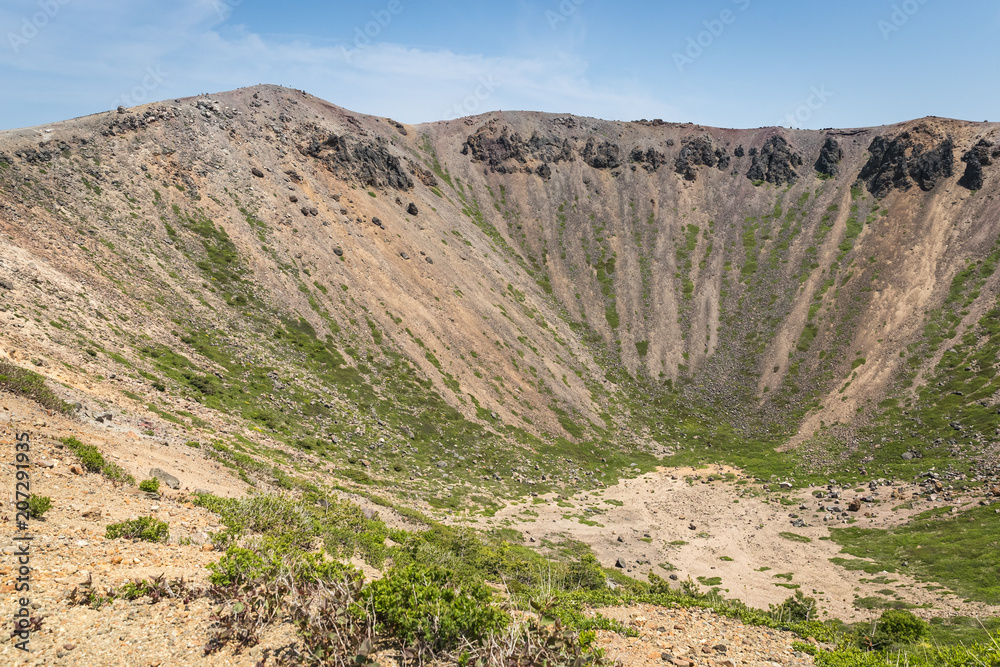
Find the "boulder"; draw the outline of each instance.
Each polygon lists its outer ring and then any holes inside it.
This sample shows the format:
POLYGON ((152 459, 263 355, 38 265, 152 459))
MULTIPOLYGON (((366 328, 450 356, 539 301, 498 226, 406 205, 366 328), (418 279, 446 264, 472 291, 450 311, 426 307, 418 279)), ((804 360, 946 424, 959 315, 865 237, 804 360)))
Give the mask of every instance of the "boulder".
POLYGON ((154 468, 149 471, 150 478, 158 479, 160 481, 170 488, 175 490, 180 488, 180 483, 179 479, 163 470, 158 468, 154 468))

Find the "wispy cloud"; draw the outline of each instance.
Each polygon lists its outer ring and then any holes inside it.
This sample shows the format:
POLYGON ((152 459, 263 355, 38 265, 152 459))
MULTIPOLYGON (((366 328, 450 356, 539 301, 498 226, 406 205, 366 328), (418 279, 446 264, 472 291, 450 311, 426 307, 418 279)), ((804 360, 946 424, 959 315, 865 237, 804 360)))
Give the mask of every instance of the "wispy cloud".
MULTIPOLYGON (((610 118, 669 117, 671 110, 655 98, 625 83, 596 83, 588 77, 588 63, 584 58, 555 50, 523 57, 460 53, 447 49, 417 48, 377 41, 345 58, 347 45, 320 43, 310 38, 264 35, 221 20, 216 0, 179 0, 167 6, 148 0, 139 0, 123 8, 120 3, 100 0, 64 0, 65 5, 35 41, 17 53, 0 50, 0 65, 13 75, 15 86, 30 88, 32 76, 64 81, 71 89, 55 88, 37 93, 41 98, 74 95, 98 111, 110 108, 115 100, 139 84, 151 66, 171 73, 154 92, 162 98, 223 90, 263 82, 283 84, 307 90, 334 103, 361 111, 389 115, 410 122, 436 120, 474 93, 484 79, 498 83, 476 113, 495 108, 564 111, 610 118)), ((0 25, 10 25, 38 5, 34 2, 15 0, 0 13, 0 25)), ((232 19, 238 19, 239 7, 233 8, 232 19)))

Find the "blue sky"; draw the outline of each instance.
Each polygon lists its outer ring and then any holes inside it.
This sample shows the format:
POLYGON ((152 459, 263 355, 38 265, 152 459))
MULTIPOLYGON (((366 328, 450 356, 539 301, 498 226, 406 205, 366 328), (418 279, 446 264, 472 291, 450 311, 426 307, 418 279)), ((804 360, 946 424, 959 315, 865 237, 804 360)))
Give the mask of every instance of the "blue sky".
POLYGON ((1000 5, 993 0, 746 0, 615 2, 604 0, 515 0, 507 2, 420 0, 303 0, 280 3, 252 0, 4 0, 0 13, 0 128, 31 126, 134 104, 267 83, 299 88, 347 108, 415 123, 502 109, 529 109, 625 120, 651 118, 729 127, 780 125, 810 128, 878 125, 928 115, 1000 121, 1000 90, 995 84, 1000 58, 1000 5))

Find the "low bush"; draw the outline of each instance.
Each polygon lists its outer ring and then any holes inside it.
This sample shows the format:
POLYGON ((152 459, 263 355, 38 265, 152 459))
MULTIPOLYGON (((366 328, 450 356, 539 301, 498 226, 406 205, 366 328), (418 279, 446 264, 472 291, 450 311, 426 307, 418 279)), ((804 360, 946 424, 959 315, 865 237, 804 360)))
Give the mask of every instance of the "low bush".
POLYGON ((31 518, 42 519, 43 515, 52 507, 52 503, 51 498, 43 496, 31 495, 28 500, 28 505, 29 515, 31 518))
POLYGON ((106 539, 137 539, 150 542, 165 542, 169 535, 167 522, 158 520, 151 516, 148 516, 108 525, 106 531, 106 539))
POLYGON ((86 471, 100 473, 105 466, 105 461, 102 455, 98 449, 92 445, 85 444, 76 438, 71 436, 62 439, 63 444, 74 453, 86 471))
POLYGON ((0 359, 0 391, 4 391, 28 398, 38 403, 43 407, 61 412, 69 412, 71 406, 57 396, 46 385, 42 376, 34 372, 15 365, 5 360, 0 359))
POLYGON ((778 605, 769 605, 770 612, 775 619, 780 622, 807 622, 813 619, 817 613, 817 602, 814 598, 805 596, 801 590, 796 590, 794 596, 787 597, 785 601, 778 605))
POLYGON ((413 564, 400 568, 394 568, 382 579, 373 582, 366 588, 367 602, 373 611, 377 624, 401 639, 405 644, 426 647, 432 651, 448 650, 457 647, 460 641, 478 642, 507 626, 510 620, 509 616, 493 604, 493 592, 483 583, 467 583, 460 586, 455 580, 454 573, 443 568, 413 564))
POLYGON ((74 437, 70 436, 60 440, 78 459, 85 470, 102 474, 116 484, 135 485, 134 477, 116 464, 105 460, 102 454, 96 447, 84 443, 74 437))
POLYGON ((917 642, 928 634, 929 628, 928 623, 905 610, 886 609, 878 620, 873 623, 871 628, 861 633, 860 640, 863 648, 883 649, 898 644, 911 644, 917 642))
POLYGON ((140 490, 145 492, 152 493, 158 493, 160 485, 160 479, 152 478, 142 481, 139 485, 140 490))

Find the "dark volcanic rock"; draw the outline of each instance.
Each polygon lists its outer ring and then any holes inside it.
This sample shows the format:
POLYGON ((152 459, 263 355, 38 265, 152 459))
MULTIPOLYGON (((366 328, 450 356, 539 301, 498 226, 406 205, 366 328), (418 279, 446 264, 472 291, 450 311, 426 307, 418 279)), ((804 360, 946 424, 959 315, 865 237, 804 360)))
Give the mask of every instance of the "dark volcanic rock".
POLYGON ((924 153, 922 144, 918 144, 915 148, 909 162, 909 175, 915 180, 922 190, 929 191, 934 188, 939 178, 949 178, 953 175, 954 161, 953 151, 954 147, 950 137, 931 150, 924 153))
POLYGON ((53 155, 51 151, 45 150, 40 151, 33 149, 27 149, 25 150, 15 152, 15 155, 30 164, 37 164, 43 162, 48 162, 53 159, 53 155))
POLYGON ((910 132, 904 132, 891 141, 881 136, 875 137, 869 147, 871 157, 860 173, 859 179, 865 182, 869 192, 877 198, 882 198, 893 189, 906 190, 910 188, 914 181, 925 191, 932 190, 940 178, 946 178, 953 175, 954 161, 952 140, 947 138, 931 150, 927 150, 923 143, 915 142, 910 132))
POLYGON ((630 154, 630 160, 642 164, 647 171, 656 172, 659 167, 666 163, 666 156, 652 147, 644 151, 637 146, 630 154))
POLYGON ((834 177, 839 174, 839 164, 843 157, 843 150, 838 142, 832 137, 827 137, 826 141, 821 149, 819 157, 814 165, 817 172, 824 176, 834 177))
POLYGON ((596 169, 613 169, 621 165, 620 148, 615 144, 607 141, 603 141, 598 145, 591 136, 581 153, 581 157, 587 164, 596 169))
POLYGON ((984 182, 984 166, 990 166, 995 152, 993 143, 982 138, 975 146, 964 154, 961 160, 966 163, 966 169, 958 184, 971 190, 981 190, 984 182))
POLYGON ((491 171, 499 173, 516 173, 520 168, 504 164, 511 160, 524 165, 527 161, 527 145, 517 132, 511 133, 509 127, 500 125, 495 121, 490 121, 467 138, 462 150, 463 155, 471 155, 473 162, 483 162, 487 164, 491 171))
POLYGON ((535 169, 537 170, 534 172, 544 180, 550 180, 552 172, 550 166, 546 163, 544 163, 535 169))
POLYGON ((332 173, 352 178, 367 186, 376 187, 390 187, 400 190, 408 190, 413 187, 413 183, 399 158, 391 154, 383 142, 362 142, 352 143, 347 137, 332 134, 324 140, 313 139, 301 152, 323 162, 332 173))
POLYGON ((415 203, 410 202, 407 208, 407 213, 413 216, 418 215, 419 211, 415 203))
POLYGON ((699 166, 716 167, 721 171, 727 168, 730 163, 730 158, 723 148, 716 147, 714 142, 710 136, 701 136, 686 142, 682 147, 674 163, 676 173, 683 175, 685 180, 692 181, 696 180, 697 174, 695 167, 699 166))
POLYGON ((873 139, 868 149, 871 156, 859 175, 859 179, 865 182, 869 192, 877 198, 882 198, 893 189, 907 190, 911 185, 907 173, 907 160, 906 151, 908 144, 909 133, 904 133, 901 137, 891 141, 879 135, 873 139))
POLYGON ((742 145, 739 145, 734 151, 734 156, 738 158, 740 158, 744 157, 745 153, 744 149, 742 145))
POLYGON ((557 139, 542 137, 536 131, 528 141, 528 148, 532 158, 544 162, 557 164, 564 161, 571 162, 575 160, 572 148, 568 140, 564 139, 561 143, 557 139))
POLYGON ((798 175, 794 168, 804 164, 801 155, 795 152, 783 136, 777 135, 771 137, 760 150, 759 154, 755 155, 752 148, 751 153, 754 157, 750 168, 747 173, 747 178, 756 182, 766 182, 778 185, 797 182, 798 175))

